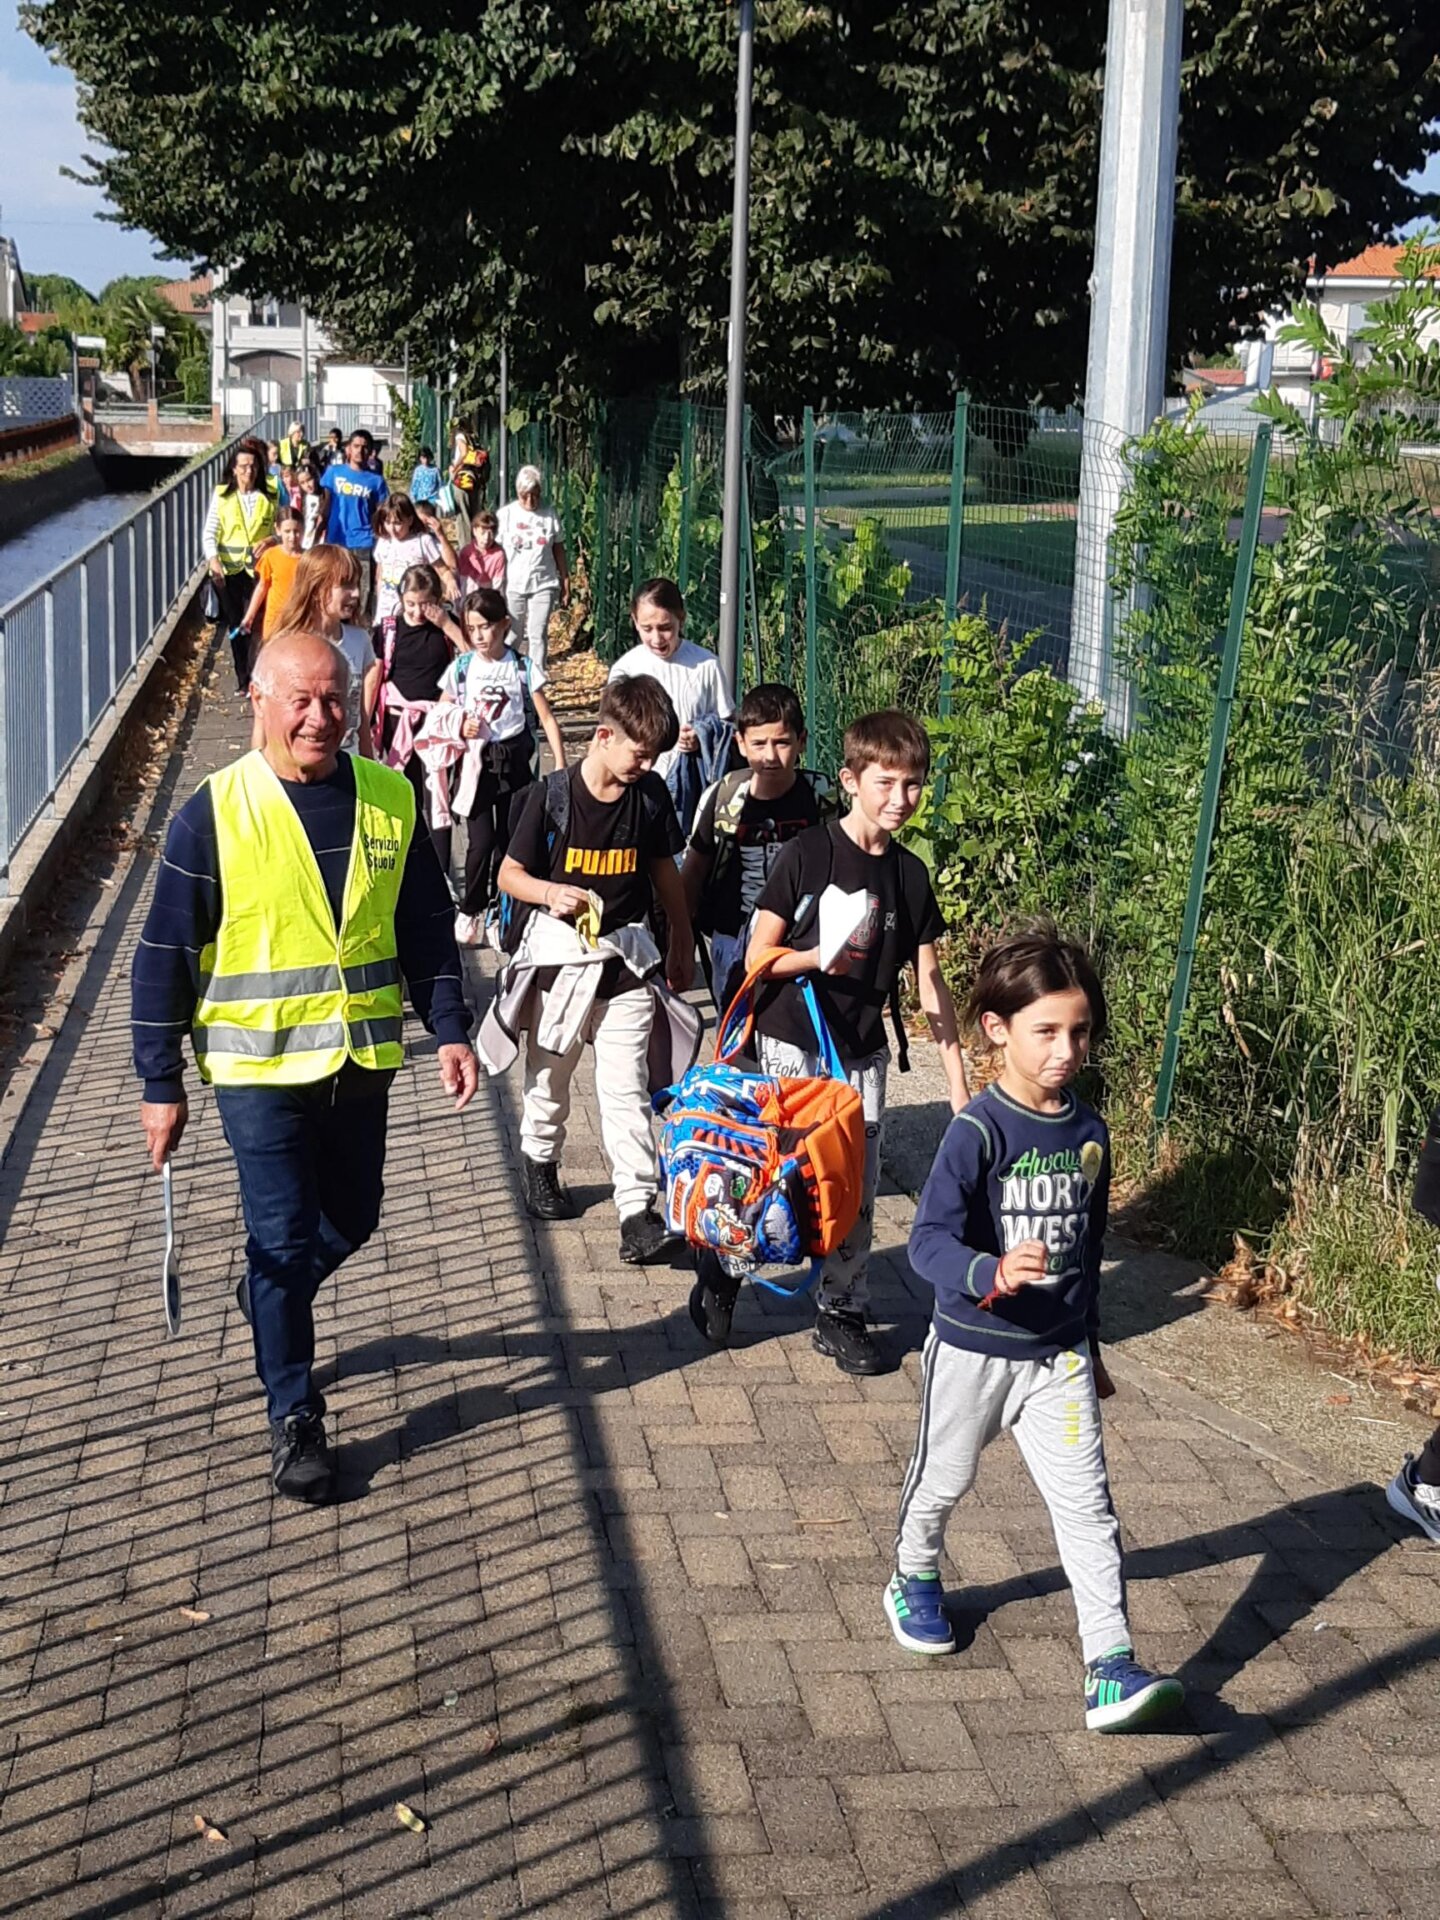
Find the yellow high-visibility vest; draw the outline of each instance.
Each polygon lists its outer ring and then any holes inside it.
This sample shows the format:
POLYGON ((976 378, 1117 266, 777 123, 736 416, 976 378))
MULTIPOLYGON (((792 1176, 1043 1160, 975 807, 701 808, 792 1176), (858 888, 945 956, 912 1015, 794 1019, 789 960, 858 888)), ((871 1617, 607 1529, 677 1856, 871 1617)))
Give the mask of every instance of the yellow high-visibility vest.
POLYGON ((235 574, 254 570, 254 550, 275 533, 276 497, 267 485, 262 484, 251 496, 255 503, 247 522, 238 489, 218 493, 217 549, 224 573, 235 574))
POLYGON ((401 1066, 403 1005, 394 916, 415 821, 415 794, 405 775, 371 761, 352 757, 356 788, 355 824, 341 920, 338 930, 317 860, 292 803, 258 750, 210 776, 222 895, 220 928, 200 957, 200 999, 192 1025, 192 1042, 202 1080, 221 1086, 302 1085, 336 1074, 348 1059, 375 1070, 401 1066))
POLYGON ((298 467, 309 450, 309 444, 302 436, 292 441, 288 435, 279 442, 279 463, 281 467, 298 467))

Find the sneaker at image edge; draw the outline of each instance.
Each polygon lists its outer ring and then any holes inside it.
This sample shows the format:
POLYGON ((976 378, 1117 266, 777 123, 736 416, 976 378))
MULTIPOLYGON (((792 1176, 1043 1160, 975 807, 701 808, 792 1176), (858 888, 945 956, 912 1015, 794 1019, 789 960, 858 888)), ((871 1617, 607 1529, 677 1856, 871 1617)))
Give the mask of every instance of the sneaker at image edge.
POLYGON ((884 1610, 897 1643, 909 1651, 925 1654, 948 1654, 956 1651, 953 1629, 945 1612, 942 1582, 938 1573, 905 1576, 896 1571, 882 1594, 884 1610))
POLYGON ((1388 1504, 1399 1516, 1424 1531, 1431 1540, 1440 1543, 1440 1489, 1417 1480, 1414 1467, 1414 1456, 1407 1454, 1401 1467, 1387 1487, 1386 1496, 1388 1504))
POLYGON ((626 1264, 643 1264, 658 1255, 675 1237, 660 1218, 653 1205, 648 1205, 643 1211, 631 1214, 621 1222, 619 1256, 626 1264))
POLYGON ((832 1358, 841 1371, 854 1375, 875 1375, 883 1369, 881 1357, 867 1328, 863 1313, 820 1309, 817 1314, 813 1337, 814 1349, 832 1358))
POLYGON ((1085 1715, 1087 1730, 1103 1733, 1132 1731, 1171 1719, 1183 1701, 1185 1691, 1179 1679, 1154 1673, 1137 1663, 1130 1648, 1117 1648, 1089 1663, 1085 1670, 1085 1715))
POLYGON ((331 1498, 334 1482, 334 1460, 327 1443, 323 1419, 315 1415, 297 1414, 271 1424, 272 1477, 275 1490, 283 1496, 312 1505, 325 1503, 331 1498))

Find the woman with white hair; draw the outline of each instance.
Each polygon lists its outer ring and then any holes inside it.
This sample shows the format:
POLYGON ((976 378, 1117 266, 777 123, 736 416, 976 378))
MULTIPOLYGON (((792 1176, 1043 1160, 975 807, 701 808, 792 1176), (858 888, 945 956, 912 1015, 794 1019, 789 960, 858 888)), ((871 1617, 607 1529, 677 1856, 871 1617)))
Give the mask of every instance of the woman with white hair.
POLYGON ((548 628, 558 595, 561 605, 569 605, 570 578, 562 528, 555 512, 542 506, 542 475, 534 465, 525 465, 516 477, 516 500, 503 507, 498 517, 498 542, 506 556, 506 594, 516 649, 527 654, 535 671, 545 674, 548 628))

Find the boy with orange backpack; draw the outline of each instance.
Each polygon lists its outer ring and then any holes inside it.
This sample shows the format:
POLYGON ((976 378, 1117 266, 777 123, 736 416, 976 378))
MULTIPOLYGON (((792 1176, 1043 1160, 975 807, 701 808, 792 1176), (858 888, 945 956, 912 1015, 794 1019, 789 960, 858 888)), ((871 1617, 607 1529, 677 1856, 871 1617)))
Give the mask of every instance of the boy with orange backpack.
MULTIPOLYGON (((916 811, 929 770, 929 740, 921 724, 893 709, 861 716, 845 732, 840 783, 851 805, 843 820, 810 827, 784 845, 759 896, 745 962, 752 969, 769 948, 788 949, 773 959, 755 997, 755 1049, 762 1072, 800 1079, 824 1073, 800 983, 809 981, 850 1083, 861 1095, 867 1140, 858 1220, 843 1242, 825 1261, 819 1278, 814 1344, 846 1373, 875 1374, 883 1364, 866 1325, 868 1261, 878 1180, 889 1051, 884 1026, 886 1008, 897 1009, 899 980, 906 966, 916 969, 921 1004, 941 1052, 953 1111, 970 1099, 954 1007, 935 949, 945 926, 923 861, 893 839, 916 811), (824 966, 821 943, 822 901, 828 896, 850 930, 839 952, 824 966)), ((740 1278, 716 1254, 701 1253, 689 1311, 699 1330, 716 1345, 727 1343, 740 1278)), ((901 1071, 909 1067, 904 1035, 896 1022, 901 1071)))

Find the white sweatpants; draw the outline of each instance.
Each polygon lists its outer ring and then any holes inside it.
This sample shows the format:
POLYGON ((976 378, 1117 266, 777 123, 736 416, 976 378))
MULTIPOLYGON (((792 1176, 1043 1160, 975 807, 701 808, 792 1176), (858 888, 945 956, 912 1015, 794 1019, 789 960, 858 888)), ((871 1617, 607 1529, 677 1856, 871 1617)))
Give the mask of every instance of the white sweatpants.
POLYGON ((621 1221, 649 1207, 658 1192, 658 1166, 651 1125, 648 1073, 648 1052, 654 1009, 651 993, 638 988, 595 1003, 581 1035, 567 1053, 555 1054, 540 1048, 527 1035, 521 1136, 522 1152, 533 1161, 560 1163, 571 1104, 571 1082, 587 1039, 594 1046, 596 1095, 603 1147, 611 1168, 615 1203, 621 1221))
POLYGON ((507 591, 507 603, 512 622, 511 643, 533 663, 539 673, 547 671, 548 629, 559 591, 554 585, 527 591, 507 591))
POLYGON ((932 1326, 923 1352, 923 1385, 918 1439, 902 1490, 896 1550, 896 1567, 905 1575, 938 1571, 946 1524, 955 1506, 973 1485, 981 1452, 1001 1430, 1011 1430, 1032 1478, 1047 1506, 1061 1565, 1072 1588, 1085 1661, 1132 1642, 1127 1618, 1118 1523, 1111 1502, 1092 1363, 1089 1352, 1064 1352, 1049 1360, 1025 1361, 974 1353, 939 1340, 932 1326))
MULTIPOLYGON (((889 1059, 888 1049, 859 1061, 846 1063, 848 1082, 861 1094, 866 1140, 861 1206, 856 1222, 846 1240, 825 1259, 815 1294, 818 1310, 864 1313, 869 1301, 868 1260, 873 1238, 874 1202, 880 1177, 884 1108, 889 1059)), ((755 1042, 759 1065, 765 1073, 791 1077, 816 1077, 825 1071, 818 1057, 791 1044, 760 1035, 755 1042)))

